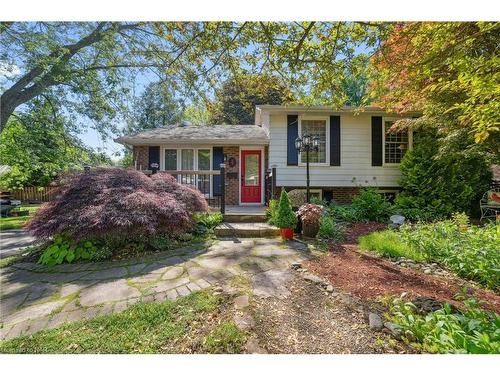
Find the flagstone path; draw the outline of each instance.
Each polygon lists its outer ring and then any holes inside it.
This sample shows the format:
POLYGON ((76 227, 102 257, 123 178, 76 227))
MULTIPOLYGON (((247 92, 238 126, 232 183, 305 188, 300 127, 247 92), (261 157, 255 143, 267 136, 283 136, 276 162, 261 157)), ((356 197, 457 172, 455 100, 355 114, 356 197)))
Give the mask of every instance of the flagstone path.
POLYGON ((0 314, 1 327, 0 340, 33 333, 45 328, 52 328, 70 322, 121 311, 133 304, 142 301, 161 301, 187 295, 192 292, 225 282, 241 275, 249 280, 256 295, 283 298, 290 294, 285 285, 290 276, 290 264, 304 260, 309 256, 306 246, 296 241, 283 242, 279 239, 228 238, 191 246, 140 259, 97 263, 67 264, 49 268, 33 263, 18 263, 0 270, 0 289, 1 293, 0 314))

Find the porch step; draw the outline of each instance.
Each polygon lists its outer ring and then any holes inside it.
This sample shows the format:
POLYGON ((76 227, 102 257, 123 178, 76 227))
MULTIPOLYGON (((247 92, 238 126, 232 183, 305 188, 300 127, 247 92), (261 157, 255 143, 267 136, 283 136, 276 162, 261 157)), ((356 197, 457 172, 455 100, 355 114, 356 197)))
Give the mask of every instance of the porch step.
POLYGON ((217 226, 214 231, 216 236, 223 237, 274 237, 279 235, 279 228, 266 223, 258 222, 254 222, 250 223, 244 222, 234 223, 224 222, 217 226))
POLYGON ((266 222, 266 215, 264 214, 256 214, 250 213, 246 214, 238 213, 228 213, 224 214, 224 221, 228 223, 259 223, 266 222))

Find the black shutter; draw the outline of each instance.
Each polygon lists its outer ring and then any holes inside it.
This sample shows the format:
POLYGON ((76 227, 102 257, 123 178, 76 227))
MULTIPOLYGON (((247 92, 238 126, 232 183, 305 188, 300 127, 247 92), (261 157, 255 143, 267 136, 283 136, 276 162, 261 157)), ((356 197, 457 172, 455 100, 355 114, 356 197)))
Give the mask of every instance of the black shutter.
POLYGON ((330 166, 341 166, 341 159, 340 161, 341 156, 340 124, 340 116, 330 116, 330 166))
MULTIPOLYGON (((223 151, 223 147, 213 147, 212 155, 213 160, 213 164, 212 169, 215 170, 220 170, 220 164, 223 163, 224 159, 223 151)), ((219 175, 214 175, 213 178, 213 195, 216 196, 220 196, 222 192, 221 189, 221 176, 219 175)))
POLYGON ((383 136, 382 121, 382 117, 378 116, 373 116, 371 121, 372 125, 372 132, 371 130, 372 138, 372 166, 383 166, 383 136))
POLYGON ((288 115, 287 118, 287 165, 291 166, 294 165, 298 165, 298 152, 295 147, 295 141, 298 136, 298 115, 288 115))
POLYGON ((149 169, 153 170, 152 164, 156 163, 158 166, 157 170, 158 168, 159 170, 160 160, 160 147, 158 146, 149 146, 149 151, 148 149, 149 157, 149 169))

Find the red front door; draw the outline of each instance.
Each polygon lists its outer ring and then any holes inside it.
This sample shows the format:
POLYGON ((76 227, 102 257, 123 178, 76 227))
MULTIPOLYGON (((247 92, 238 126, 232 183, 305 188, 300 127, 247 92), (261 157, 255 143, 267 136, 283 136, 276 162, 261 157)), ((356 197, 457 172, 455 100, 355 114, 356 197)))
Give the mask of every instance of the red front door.
POLYGON ((241 203, 261 203, 262 184, 261 177, 261 150, 242 150, 241 153, 242 162, 241 169, 241 203))

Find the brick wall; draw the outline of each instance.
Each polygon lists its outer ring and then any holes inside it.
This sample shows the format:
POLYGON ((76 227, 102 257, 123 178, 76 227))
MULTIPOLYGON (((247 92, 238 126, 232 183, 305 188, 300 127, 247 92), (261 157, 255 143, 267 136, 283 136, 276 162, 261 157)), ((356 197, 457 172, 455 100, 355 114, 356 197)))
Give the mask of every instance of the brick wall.
POLYGON ((134 164, 136 160, 137 162, 137 169, 141 170, 146 170, 148 169, 149 161, 149 153, 148 146, 133 146, 133 156, 134 164))
POLYGON ((223 154, 227 156, 226 165, 226 205, 239 205, 239 146, 223 146, 223 154), (233 168, 229 166, 229 160, 231 157, 235 159, 236 162, 233 168))
MULTIPOLYGON (((334 188, 328 190, 332 192, 332 200, 337 203, 342 204, 346 204, 351 203, 353 198, 359 193, 360 188, 358 187, 332 187, 334 188)), ((327 189, 323 189, 326 191, 327 189)))

